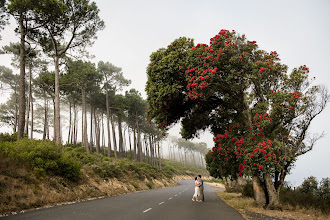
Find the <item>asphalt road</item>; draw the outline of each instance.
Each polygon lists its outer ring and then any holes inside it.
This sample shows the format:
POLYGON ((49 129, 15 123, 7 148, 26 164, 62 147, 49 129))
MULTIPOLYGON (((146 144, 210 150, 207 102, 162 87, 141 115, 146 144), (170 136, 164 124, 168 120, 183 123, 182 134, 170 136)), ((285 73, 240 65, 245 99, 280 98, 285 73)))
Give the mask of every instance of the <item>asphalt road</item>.
POLYGON ((99 199, 48 208, 40 209, 1 218, 2 219, 22 219, 45 220, 90 220, 95 219, 99 220, 106 219, 116 220, 118 219, 133 220, 146 219, 157 220, 167 219, 171 220, 200 219, 215 219, 219 220, 226 219, 235 220, 244 219, 237 211, 224 203, 218 196, 211 186, 205 184, 204 190, 205 202, 193 202, 191 199, 194 192, 194 181, 177 181, 181 184, 179 186, 140 192, 127 194, 119 196, 99 199))

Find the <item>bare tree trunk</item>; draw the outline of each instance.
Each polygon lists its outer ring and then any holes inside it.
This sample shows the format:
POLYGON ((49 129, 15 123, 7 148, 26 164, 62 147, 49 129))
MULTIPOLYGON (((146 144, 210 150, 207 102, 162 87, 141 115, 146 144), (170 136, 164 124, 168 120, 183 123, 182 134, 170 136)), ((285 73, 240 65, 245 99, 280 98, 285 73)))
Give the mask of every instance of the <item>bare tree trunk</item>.
POLYGON ((143 140, 144 138, 145 152, 145 162, 150 164, 149 161, 150 156, 149 155, 148 146, 146 136, 145 134, 144 136, 143 140))
POLYGON ((108 157, 111 157, 111 142, 110 127, 110 120, 109 105, 108 91, 106 88, 106 112, 107 122, 108 138, 108 157))
POLYGON ((17 130, 18 116, 18 107, 17 109, 18 103, 18 98, 16 86, 15 87, 15 117, 14 132, 18 131, 17 130))
POLYGON ((114 117, 113 117, 111 109, 110 110, 111 125, 112 131, 113 139, 114 153, 114 157, 116 161, 117 158, 117 148, 116 137, 115 130, 114 121, 114 117))
POLYGON ((25 90, 25 34, 26 34, 23 22, 23 16, 24 15, 20 14, 19 22, 20 34, 20 67, 19 88, 19 110, 18 127, 17 140, 21 139, 22 138, 24 134, 25 116, 26 105, 25 90))
POLYGON ((268 197, 268 203, 267 208, 272 209, 278 208, 280 206, 279 195, 280 188, 277 190, 276 190, 271 177, 269 173, 264 173, 264 178, 266 186, 268 197))
POLYGON ((86 92, 84 88, 82 88, 82 104, 83 120, 83 133, 82 131, 83 135, 83 146, 85 146, 86 150, 87 153, 91 153, 90 152, 88 144, 87 129, 87 119, 86 102, 86 92))
POLYGON ((136 120, 137 128, 137 145, 139 157, 139 161, 142 162, 143 162, 143 156, 142 152, 141 137, 140 130, 138 122, 138 120, 136 120))
POLYGON ((120 155, 123 159, 124 156, 123 145, 123 138, 122 127, 122 123, 121 116, 118 116, 118 124, 119 140, 119 151, 120 155))
POLYGON ((153 167, 154 166, 154 162, 153 157, 154 157, 153 144, 153 140, 152 142, 153 137, 150 135, 149 134, 149 138, 150 152, 150 163, 153 167))
POLYGON ((54 116, 55 114, 54 121, 54 130, 55 138, 54 136, 55 141, 57 144, 61 144, 61 134, 60 115, 60 94, 59 75, 59 56, 57 55, 55 55, 55 107, 54 116))
POLYGON ((34 125, 34 111, 33 102, 33 98, 31 95, 31 127, 30 138, 33 139, 33 135, 34 125))
POLYGON ((105 155, 105 134, 104 129, 105 131, 104 126, 104 119, 103 121, 104 117, 103 112, 101 114, 102 131, 102 143, 103 155, 105 155))
POLYGON ((73 115, 74 113, 73 120, 73 126, 71 138, 71 143, 76 144, 77 142, 77 131, 76 133, 77 127, 77 113, 76 104, 74 101, 73 106, 73 115))
POLYGON ((252 176, 252 180, 254 195, 254 199, 257 206, 262 206, 263 208, 266 204, 266 197, 265 192, 262 186, 261 185, 260 180, 258 176, 252 176))
POLYGON ((137 140, 136 137, 137 139, 136 134, 136 129, 134 126, 133 131, 134 145, 134 159, 137 160, 137 140))
POLYGON ((81 137, 82 139, 81 140, 82 146, 86 146, 84 144, 84 125, 85 123, 84 118, 84 114, 83 107, 81 113, 82 113, 81 116, 82 127, 81 130, 82 128, 81 132, 82 130, 81 134, 82 136, 81 137))
POLYGON ((97 117, 96 115, 96 111, 94 109, 94 118, 95 130, 96 144, 95 142, 96 148, 96 152, 99 153, 100 153, 100 135, 101 137, 100 133, 101 135, 100 126, 100 122, 97 117))
POLYGON ((72 109, 72 103, 70 99, 69 102, 69 124, 68 129, 69 127, 68 136, 67 145, 68 143, 69 145, 71 132, 72 128, 71 130, 72 126, 72 111, 71 113, 72 109))
POLYGON ((158 156, 159 164, 159 168, 160 170, 162 166, 161 161, 161 157, 160 148, 160 144, 158 141, 158 156))
POLYGON ((29 95, 28 96, 26 114, 25 129, 25 133, 27 136, 29 132, 28 128, 29 130, 29 122, 30 110, 32 95, 32 69, 31 64, 32 63, 28 62, 29 73, 29 77, 28 92, 29 95))
POLYGON ((48 121, 47 114, 48 116, 48 102, 46 96, 44 99, 44 127, 43 136, 43 140, 47 139, 46 138, 47 131, 48 121))
POLYGON ((89 147, 90 145, 90 149, 91 153, 93 151, 93 147, 94 143, 92 142, 94 142, 93 137, 93 108, 91 104, 90 120, 90 142, 89 147))
POLYGON ((133 156, 132 153, 131 138, 131 135, 129 131, 129 126, 128 129, 128 133, 129 143, 130 155, 130 159, 134 158, 131 156, 133 156))

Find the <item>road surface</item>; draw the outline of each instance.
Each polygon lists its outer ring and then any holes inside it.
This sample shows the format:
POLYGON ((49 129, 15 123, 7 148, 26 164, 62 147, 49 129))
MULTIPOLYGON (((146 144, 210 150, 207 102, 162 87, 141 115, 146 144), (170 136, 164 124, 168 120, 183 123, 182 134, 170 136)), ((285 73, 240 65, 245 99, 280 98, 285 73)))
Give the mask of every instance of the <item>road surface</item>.
POLYGON ((224 203, 218 196, 211 186, 205 184, 204 190, 205 202, 193 202, 191 199, 194 192, 194 181, 179 181, 179 186, 132 193, 118 196, 99 199, 41 209, 26 212, 1 218, 2 219, 16 219, 47 220, 100 220, 105 219, 118 220, 122 219, 129 220, 164 220, 174 220, 197 219, 238 220, 244 219, 237 211, 224 203))

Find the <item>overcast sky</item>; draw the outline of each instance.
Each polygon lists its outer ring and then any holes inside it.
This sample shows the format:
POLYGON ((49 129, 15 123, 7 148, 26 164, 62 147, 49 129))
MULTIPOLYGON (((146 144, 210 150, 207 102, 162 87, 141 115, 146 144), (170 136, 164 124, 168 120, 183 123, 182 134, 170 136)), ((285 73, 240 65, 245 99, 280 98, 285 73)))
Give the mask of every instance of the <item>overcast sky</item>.
MULTIPOLYGON (((105 22, 106 28, 98 34, 98 38, 93 46, 89 51, 96 56, 93 62, 97 63, 99 60, 108 61, 115 65, 123 68, 124 75, 133 81, 130 87, 139 90, 145 98, 146 68, 149 62, 150 54, 160 48, 165 47, 175 39, 181 36, 186 36, 194 39, 196 43, 209 43, 209 39, 215 35, 222 29, 235 30, 240 34, 245 34, 248 40, 256 40, 261 49, 268 51, 277 51, 283 63, 288 65, 290 69, 306 64, 310 69, 310 76, 316 77, 315 84, 324 84, 330 89, 330 76, 329 72, 330 56, 330 1, 324 0, 305 1, 301 0, 251 1, 244 0, 240 1, 226 1, 216 0, 212 1, 182 0, 141 0, 137 1, 119 0, 95 0, 100 10, 100 16, 105 22)), ((304 178, 312 175, 317 177, 319 181, 323 178, 330 177, 330 162, 328 158, 330 154, 330 135, 328 126, 330 111, 329 105, 325 111, 314 120, 311 126, 310 133, 326 131, 326 137, 319 141, 313 150, 299 158, 291 175, 286 179, 295 185, 300 185, 304 178)), ((10 41, 17 42, 19 38, 12 32, 16 24, 13 23, 0 33, 3 37, 0 46, 7 45, 10 41)), ((210 148, 213 144, 212 136, 206 132, 198 141, 205 141, 210 148)), ((0 56, 0 65, 10 66, 10 56, 0 56)), ((173 136, 178 134, 179 126, 175 126, 170 132, 173 136)))

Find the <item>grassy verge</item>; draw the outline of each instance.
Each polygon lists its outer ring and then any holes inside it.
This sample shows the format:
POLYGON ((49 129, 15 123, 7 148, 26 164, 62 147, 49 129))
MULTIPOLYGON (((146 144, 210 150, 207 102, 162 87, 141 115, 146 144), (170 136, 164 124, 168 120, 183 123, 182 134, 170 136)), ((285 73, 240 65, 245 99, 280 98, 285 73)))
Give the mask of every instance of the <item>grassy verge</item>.
POLYGON ((277 219, 297 219, 301 220, 308 219, 330 219, 330 216, 323 214, 320 210, 310 209, 306 209, 297 207, 293 207, 288 205, 283 206, 283 211, 273 210, 266 210, 262 208, 255 207, 253 198, 243 197, 241 193, 218 192, 218 194, 221 198, 224 201, 230 206, 234 208, 241 213, 244 218, 249 219, 268 219, 272 218, 277 219))

